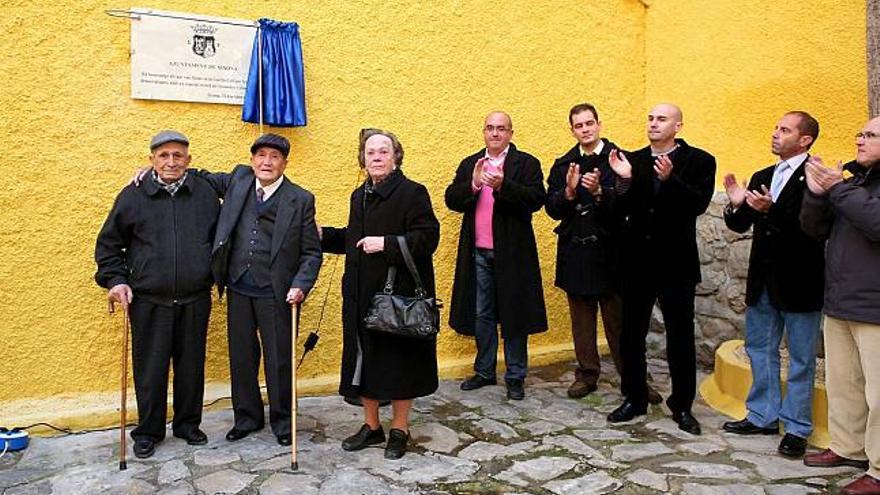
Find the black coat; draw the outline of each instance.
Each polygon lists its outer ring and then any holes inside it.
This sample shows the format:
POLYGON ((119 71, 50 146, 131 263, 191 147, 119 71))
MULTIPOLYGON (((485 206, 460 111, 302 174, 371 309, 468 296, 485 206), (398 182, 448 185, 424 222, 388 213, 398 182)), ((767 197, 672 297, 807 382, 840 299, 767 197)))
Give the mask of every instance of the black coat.
POLYGON ((665 285, 696 284, 701 281, 700 264, 696 236, 696 218, 706 211, 714 192, 716 161, 711 154, 687 144, 684 140, 676 139, 679 148, 668 155, 673 164, 672 174, 665 182, 657 181, 650 145, 628 155, 633 168, 631 183, 626 193, 620 195, 616 204, 623 231, 621 267, 626 283, 641 285, 647 280, 665 285))
POLYGON ((617 290, 619 284, 617 269, 618 231, 611 213, 611 208, 615 198, 615 175, 608 163, 609 152, 617 146, 603 138, 603 149, 599 155, 581 156, 579 144, 556 160, 549 173, 546 209, 549 216, 561 222, 553 231, 558 235, 555 285, 570 294, 582 296, 599 296, 617 290), (565 198, 566 178, 570 163, 577 163, 581 174, 600 169, 602 190, 601 199, 597 202, 585 188, 580 186, 576 190, 576 196, 572 201, 565 198))
POLYGON ((322 246, 326 252, 346 255, 342 286, 343 302, 343 347, 339 393, 344 396, 364 396, 376 399, 410 399, 431 394, 438 387, 438 373, 435 340, 425 341, 376 333, 364 329, 363 320, 373 295, 382 290, 389 266, 397 266, 395 293, 409 295, 415 294, 415 284, 407 269, 395 236, 404 235, 427 293, 432 298, 435 292, 432 256, 439 243, 439 223, 434 214, 427 188, 406 178, 401 171, 396 171, 365 197, 365 186, 359 187, 352 193, 348 225, 344 228, 323 227, 322 246), (365 236, 385 236, 384 251, 367 255, 355 244, 365 236), (362 352, 362 370, 360 386, 351 384, 355 376, 359 347, 362 352))
MULTIPOLYGON (((823 303, 824 273, 824 242, 810 237, 801 229, 799 217, 804 193, 806 189, 804 166, 800 166, 794 171, 779 195, 766 214, 758 212, 744 203, 734 213, 726 208, 724 216, 725 224, 733 231, 743 233, 753 226, 753 237, 749 262, 746 295, 746 303, 751 306, 756 305, 763 291, 767 290, 771 304, 779 310, 790 312, 809 312, 821 310, 823 303)), ((749 190, 760 191, 762 185, 770 189, 775 168, 774 164, 757 172, 752 176, 748 185, 749 190)))
MULTIPOLYGON (((315 203, 313 194, 284 178, 282 184, 273 196, 277 194, 278 206, 272 238, 270 269, 273 293, 278 301, 286 305, 286 295, 291 288, 300 288, 308 295, 317 278, 322 260, 320 243, 315 222, 315 203)), ((231 249, 230 241, 248 195, 253 193, 256 180, 251 166, 238 164, 231 173, 212 173, 200 172, 224 199, 212 248, 214 275, 221 287, 228 283, 228 260, 231 249)))
MULTIPOLYGON (((502 187, 493 193, 495 199, 492 219, 495 262, 496 308, 503 335, 517 336, 544 332, 548 329, 539 261, 532 221, 533 214, 543 206, 546 197, 540 163, 535 157, 519 150, 511 143, 503 170, 504 176, 502 187)), ((478 196, 472 190, 472 176, 475 163, 485 155, 485 149, 462 160, 451 184, 447 187, 445 195, 446 205, 454 211, 464 213, 460 232, 450 314, 450 326, 459 334, 474 335, 476 306, 475 233, 475 214, 478 196)))
POLYGON ((211 247, 220 206, 217 195, 203 179, 190 173, 173 197, 147 176, 140 188, 130 184, 121 191, 97 238, 95 256, 98 268, 95 278, 99 285, 109 289, 118 284, 129 284, 135 296, 161 305, 184 304, 209 296, 213 280, 210 267, 211 247))

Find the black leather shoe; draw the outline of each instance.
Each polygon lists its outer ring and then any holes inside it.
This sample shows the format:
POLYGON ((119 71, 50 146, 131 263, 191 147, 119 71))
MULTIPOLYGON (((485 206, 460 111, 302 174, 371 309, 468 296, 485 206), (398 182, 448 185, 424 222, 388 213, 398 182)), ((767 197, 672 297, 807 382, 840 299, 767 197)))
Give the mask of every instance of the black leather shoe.
POLYGON ((701 426, 697 420, 690 411, 679 412, 673 413, 673 420, 677 423, 680 430, 696 435, 701 435, 701 426))
POLYGON ((778 452, 784 456, 794 458, 800 458, 804 456, 806 450, 807 440, 803 438, 786 432, 778 447, 778 452))
POLYGON ((357 433, 343 440, 342 445, 343 450, 350 451, 356 451, 361 450, 371 445, 378 444, 385 441, 384 431, 381 426, 375 430, 371 430, 369 426, 364 424, 357 433))
POLYGON ((278 445, 286 446, 290 446, 292 442, 292 438, 291 434, 285 434, 281 435, 277 435, 276 437, 278 445))
POLYGON ((760 427, 752 423, 747 418, 739 421, 732 421, 726 422, 721 426, 724 431, 742 435, 775 435, 779 432, 777 424, 771 427, 760 427))
POLYGON ((133 447, 133 451, 136 457, 142 459, 151 457, 154 453, 156 444, 152 439, 146 438, 140 438, 136 439, 133 447))
POLYGON ((607 420, 612 423, 616 423, 629 421, 633 419, 637 416, 644 415, 647 413, 647 405, 638 405, 626 399, 620 406, 607 415, 607 420))
POLYGON ((190 445, 204 445, 208 443, 208 439, 205 433, 199 429, 196 429, 186 434, 174 434, 175 437, 180 438, 186 441, 190 445))
POLYGON ((460 386, 460 389, 466 391, 475 390, 483 387, 497 384, 496 378, 486 378, 478 374, 476 374, 471 377, 463 381, 460 386))
POLYGON ((234 427, 228 431, 225 437, 227 440, 232 442, 240 440, 246 437, 253 432, 258 431, 258 429, 252 430, 239 429, 239 428, 234 427))
POLYGON ((407 449, 407 445, 409 438, 409 433, 392 427, 389 432, 388 441, 385 449, 384 456, 385 458, 394 460, 399 459, 404 455, 407 449))
POLYGON ((524 381, 520 379, 506 379, 507 394, 507 398, 511 400, 523 400, 525 396, 524 387, 524 381))

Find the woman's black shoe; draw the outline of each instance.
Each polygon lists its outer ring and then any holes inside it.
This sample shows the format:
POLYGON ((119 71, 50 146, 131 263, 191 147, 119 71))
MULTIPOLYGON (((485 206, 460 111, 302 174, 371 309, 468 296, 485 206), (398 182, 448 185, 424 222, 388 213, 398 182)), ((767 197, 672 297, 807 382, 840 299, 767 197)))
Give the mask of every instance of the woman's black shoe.
POLYGON ((409 433, 393 427, 389 432, 389 436, 384 455, 385 459, 400 459, 405 454, 409 437, 409 433))
POLYGON ((357 433, 343 440, 342 445, 343 450, 350 451, 358 451, 372 445, 384 442, 385 438, 384 431, 380 425, 376 430, 372 430, 365 423, 357 433))

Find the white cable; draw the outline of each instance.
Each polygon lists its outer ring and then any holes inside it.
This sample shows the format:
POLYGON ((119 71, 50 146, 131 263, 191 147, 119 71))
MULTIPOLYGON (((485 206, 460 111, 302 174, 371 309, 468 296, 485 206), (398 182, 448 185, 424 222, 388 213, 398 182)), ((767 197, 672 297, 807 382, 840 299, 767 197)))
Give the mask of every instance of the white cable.
POLYGON ((4 447, 2 453, 0 453, 0 460, 4 456, 7 451, 8 450, 10 441, 9 440, 5 440, 4 443, 4 447))

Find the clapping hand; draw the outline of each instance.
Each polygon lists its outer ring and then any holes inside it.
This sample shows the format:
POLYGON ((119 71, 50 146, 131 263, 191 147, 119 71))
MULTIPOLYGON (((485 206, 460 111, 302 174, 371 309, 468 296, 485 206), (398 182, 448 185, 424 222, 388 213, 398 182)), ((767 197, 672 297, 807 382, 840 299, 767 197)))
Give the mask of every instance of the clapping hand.
POLYGON ((738 183, 734 174, 730 173, 724 177, 724 187, 731 205, 734 209, 740 207, 746 199, 746 183, 744 180, 741 185, 738 183))
POLYGON ((570 201, 576 198, 576 190, 581 179, 578 165, 574 163, 570 163, 566 177, 565 198, 570 201))
POLYGON ((472 185, 473 189, 481 189, 482 183, 483 167, 488 158, 484 157, 478 160, 475 165, 473 170, 472 179, 472 185))
POLYGON ((609 165, 616 174, 622 178, 627 179, 632 178, 632 166, 622 151, 614 149, 612 149, 609 155, 609 165))
POLYGON ((658 177, 661 182, 665 182, 671 175, 673 168, 673 164, 667 155, 659 155, 655 160, 654 170, 658 177))
POLYGON ((488 167, 484 166, 482 171, 481 182, 496 191, 500 189, 503 183, 504 174, 502 167, 488 167))
POLYGON ((817 156, 813 156, 806 162, 805 173, 808 187, 813 194, 821 196, 826 194, 830 188, 843 180, 842 162, 838 162, 836 170, 825 166, 821 158, 817 156))
POLYGON ((764 213, 768 212, 773 203, 772 196, 766 185, 761 184, 761 192, 745 190, 745 200, 749 207, 757 211, 764 213))
POLYGON ((601 193, 600 183, 601 173, 598 168, 594 168, 592 172, 589 172, 583 175, 581 179, 581 184, 589 191, 591 195, 595 196, 601 193))

